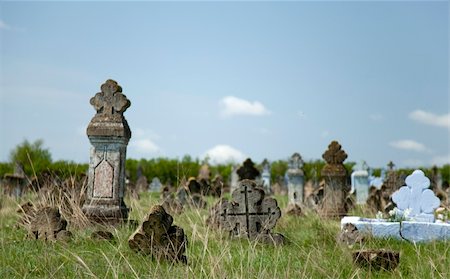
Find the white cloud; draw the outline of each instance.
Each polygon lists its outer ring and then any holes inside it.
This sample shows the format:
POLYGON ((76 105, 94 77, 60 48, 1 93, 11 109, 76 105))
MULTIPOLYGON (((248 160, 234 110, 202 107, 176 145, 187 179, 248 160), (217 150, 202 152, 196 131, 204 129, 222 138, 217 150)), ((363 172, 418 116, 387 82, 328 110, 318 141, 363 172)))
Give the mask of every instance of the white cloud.
POLYGON ((448 155, 437 156, 433 157, 431 161, 431 164, 434 165, 441 166, 446 164, 450 164, 450 154, 446 154, 448 155))
POLYGON ((145 153, 147 154, 152 153, 156 153, 160 151, 160 149, 152 140, 148 139, 138 139, 134 141, 132 141, 130 145, 136 149, 139 153, 145 153))
POLYGON ((144 129, 138 127, 132 130, 132 132, 133 136, 130 142, 130 147, 132 147, 136 152, 145 154, 149 154, 160 153, 162 149, 154 142, 159 140, 160 136, 154 132, 153 131, 144 129))
POLYGON ((12 27, 7 24, 2 20, 0 20, 0 30, 10 30, 11 28, 12 27))
POLYGON ((425 124, 434 126, 450 128, 450 114, 438 115, 428 112, 421 110, 415 110, 409 114, 409 117, 415 121, 425 124))
POLYGON ((270 111, 266 109, 264 105, 257 101, 252 102, 232 96, 228 96, 223 98, 220 102, 221 109, 220 113, 222 117, 229 117, 237 115, 247 115, 260 116, 270 114, 270 111))
POLYGON ((421 152, 427 151, 427 148, 421 143, 417 142, 413 140, 407 140, 401 140, 390 142, 389 145, 395 148, 399 149, 412 151, 421 152))
POLYGON ((217 145, 205 152, 205 154, 201 157, 209 157, 211 163, 214 164, 223 164, 232 162, 233 163, 237 163, 243 161, 246 157, 242 152, 228 145, 217 145))

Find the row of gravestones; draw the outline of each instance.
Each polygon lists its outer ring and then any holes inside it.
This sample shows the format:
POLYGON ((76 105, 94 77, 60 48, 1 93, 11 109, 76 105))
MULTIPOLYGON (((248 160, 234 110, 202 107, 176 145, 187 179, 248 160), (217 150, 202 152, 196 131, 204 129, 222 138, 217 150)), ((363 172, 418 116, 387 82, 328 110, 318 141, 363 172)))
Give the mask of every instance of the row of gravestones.
MULTIPOLYGON (((87 134, 92 145, 89 168, 87 196, 82 209, 84 213, 91 221, 106 224, 117 224, 127 220, 129 210, 124 203, 126 147, 131 136, 131 132, 123 113, 130 105, 130 101, 122 93, 122 89, 114 80, 107 80, 101 87, 101 91, 89 100, 97 112, 88 125, 87 134)), ((258 186, 254 180, 259 174, 249 158, 237 172, 240 178, 237 188, 232 191, 232 201, 221 199, 213 207, 208 221, 210 225, 224 229, 233 235, 275 244, 283 244, 284 236, 270 232, 282 214, 274 198, 266 197, 264 189, 258 186)), ((172 225, 173 219, 163 206, 158 205, 151 210, 137 230, 129 239, 129 245, 132 249, 156 256, 186 262, 184 254, 187 239, 182 229, 172 225)), ((350 189, 347 185, 347 172, 343 164, 347 155, 338 142, 333 141, 322 156, 326 162, 321 174, 324 180, 323 197, 318 208, 319 215, 326 217, 343 217, 347 212, 346 198, 350 189)), ((412 184, 421 184, 418 186, 401 189, 393 195, 402 210, 412 206, 418 197, 426 196, 425 202, 419 204, 425 206, 426 210, 419 209, 419 214, 423 212, 429 215, 435 207, 436 199, 427 191, 423 179, 413 179, 412 184)), ((302 161, 299 153, 291 157, 289 173, 290 203, 301 205, 303 197, 301 165, 302 161)), ((177 200, 189 199, 198 207, 206 205, 198 191, 201 187, 196 179, 192 179, 177 194, 177 200)), ((60 231, 65 227, 60 221, 55 227, 60 231)), ((58 214, 52 211, 53 219, 57 219, 58 214)), ((53 234, 54 230, 45 233, 53 234)))

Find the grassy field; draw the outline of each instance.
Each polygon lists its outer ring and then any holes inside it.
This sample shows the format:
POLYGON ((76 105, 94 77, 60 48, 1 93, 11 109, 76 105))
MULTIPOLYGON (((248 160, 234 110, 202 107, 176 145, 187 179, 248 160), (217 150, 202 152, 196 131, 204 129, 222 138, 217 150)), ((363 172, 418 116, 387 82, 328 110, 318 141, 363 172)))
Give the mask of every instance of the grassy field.
MULTIPOLYGON (((252 243, 246 240, 231 239, 219 231, 212 230, 204 224, 209 210, 187 210, 182 214, 174 217, 174 223, 184 229, 189 242, 186 254, 188 258, 188 265, 153 261, 149 258, 135 253, 129 249, 127 241, 134 229, 125 226, 112 230, 116 242, 96 241, 90 238, 93 229, 73 230, 74 238, 68 242, 44 242, 26 239, 26 231, 15 226, 19 216, 16 212, 19 203, 34 197, 23 198, 19 201, 3 196, 0 201, 1 205, 0 212, 0 278, 450 278, 450 242, 435 242, 417 245, 402 241, 370 239, 361 247, 357 245, 351 248, 336 242, 336 237, 339 232, 339 221, 322 220, 313 214, 303 217, 282 216, 273 232, 283 233, 288 240, 288 245, 277 247, 252 243), (352 263, 351 252, 360 248, 379 248, 392 249, 400 252, 400 263, 397 269, 392 272, 360 269, 352 263)), ((126 200, 128 206, 132 208, 131 218, 140 221, 151 206, 158 202, 158 195, 147 193, 139 200, 126 200)), ((286 207, 287 197, 276 197, 282 210, 286 207)))

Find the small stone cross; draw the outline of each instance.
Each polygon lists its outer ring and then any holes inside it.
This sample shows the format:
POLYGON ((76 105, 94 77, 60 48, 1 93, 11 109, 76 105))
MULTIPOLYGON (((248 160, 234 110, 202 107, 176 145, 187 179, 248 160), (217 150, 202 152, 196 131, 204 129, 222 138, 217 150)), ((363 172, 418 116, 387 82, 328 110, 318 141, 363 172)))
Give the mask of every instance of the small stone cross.
POLYGON ((95 108, 98 114, 107 115, 111 115, 118 114, 122 115, 125 110, 130 106, 130 102, 125 95, 122 94, 122 89, 115 80, 108 79, 101 87, 101 92, 97 93, 90 101, 91 105, 95 108))
POLYGON ((392 199, 396 204, 398 209, 403 212, 408 209, 411 210, 409 217, 416 221, 425 221, 434 222, 434 210, 440 205, 440 201, 436 196, 432 190, 428 189, 430 185, 430 181, 421 170, 415 170, 412 174, 407 177, 405 181, 407 185, 402 187, 392 195, 392 199))
POLYGON ((393 171, 395 166, 395 164, 391 161, 390 161, 387 166, 388 166, 388 170, 391 171, 393 171))

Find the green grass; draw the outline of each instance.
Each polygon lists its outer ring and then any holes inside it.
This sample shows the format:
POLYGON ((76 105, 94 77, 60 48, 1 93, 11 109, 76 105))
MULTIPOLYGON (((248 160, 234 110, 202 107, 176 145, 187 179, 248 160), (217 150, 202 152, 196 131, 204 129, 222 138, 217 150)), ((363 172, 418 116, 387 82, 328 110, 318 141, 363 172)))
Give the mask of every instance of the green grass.
MULTIPOLYGON (((336 242, 336 237, 339 232, 339 221, 323 220, 313 214, 304 217, 282 216, 273 232, 282 233, 288 240, 288 245, 277 247, 253 243, 243 239, 231 239, 224 233, 211 229, 204 224, 209 210, 187 210, 182 214, 174 217, 174 223, 184 229, 189 242, 186 254, 188 258, 188 265, 153 261, 148 257, 137 254, 129 249, 127 241, 133 230, 125 225, 114 230, 115 242, 90 240, 90 235, 94 229, 72 230, 74 237, 70 242, 44 242, 26 239, 26 230, 14 227, 19 217, 16 211, 19 201, 2 196, 0 214, 0 278, 366 278, 450 278, 450 242, 434 242, 417 245, 402 241, 391 240, 369 239, 363 247, 355 246, 350 248, 336 242), (392 272, 367 270, 356 267, 351 261, 351 252, 360 248, 382 248, 400 251, 400 265, 392 272)), ((158 202, 158 195, 144 193, 142 200, 127 200, 127 205, 131 207, 131 218, 140 221, 151 207, 158 202)), ((276 197, 282 209, 286 206, 287 201, 286 197, 276 197)), ((208 199, 209 204, 213 204, 214 199, 208 199)))

